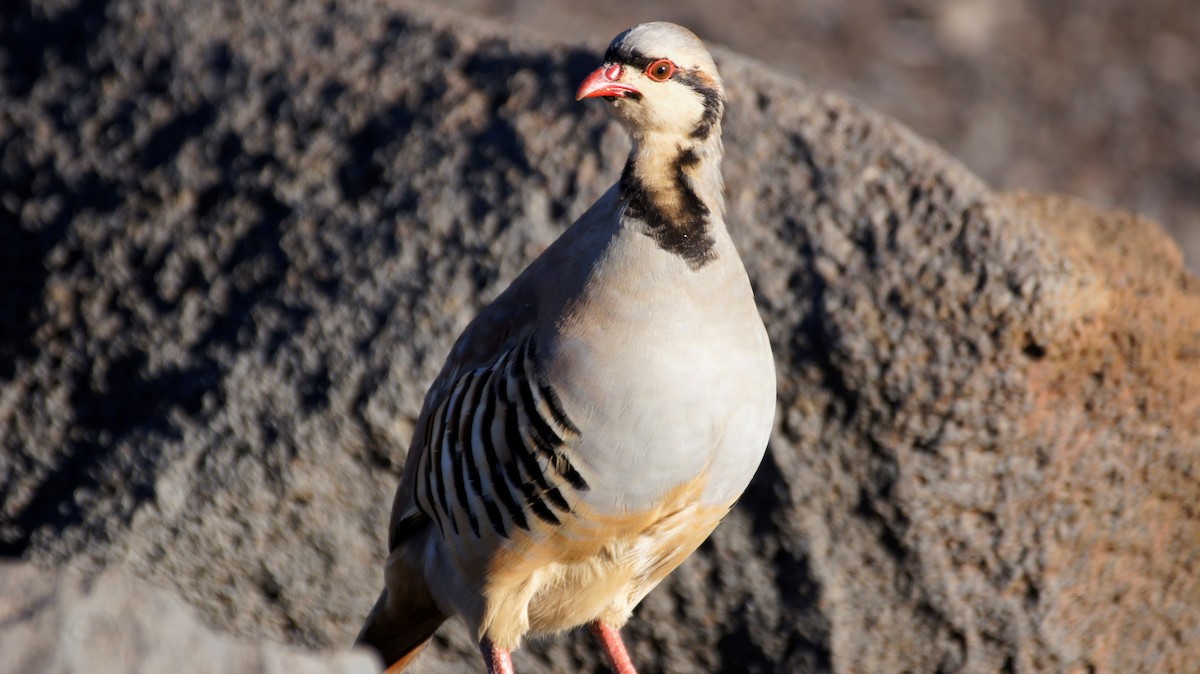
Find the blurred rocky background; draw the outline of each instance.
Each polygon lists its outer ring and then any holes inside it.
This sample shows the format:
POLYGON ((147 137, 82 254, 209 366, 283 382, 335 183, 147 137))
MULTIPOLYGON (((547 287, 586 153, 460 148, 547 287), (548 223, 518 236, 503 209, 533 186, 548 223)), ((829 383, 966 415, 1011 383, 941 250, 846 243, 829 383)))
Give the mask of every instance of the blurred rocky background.
POLYGON ((1143 214, 1163 224, 1181 244, 1192 270, 1200 269, 1200 4, 1192 0, 815 0, 752 0, 722 3, 622 0, 576 3, 559 0, 439 0, 428 4, 459 9, 553 36, 596 45, 633 23, 662 19, 688 25, 705 38, 762 61, 765 66, 853 96, 905 123, 941 146, 990 183, 1000 188, 1063 191, 1102 206, 1117 206, 1143 214))
MULTIPOLYGON (((0 556, 0 671, 186 671, 183 632, 230 671, 354 671, 371 666, 352 656, 298 656, 289 648, 345 649, 380 588, 386 516, 424 390, 464 324, 617 177, 629 144, 600 104, 574 102, 572 93, 615 32, 645 15, 610 2, 543 29, 558 9, 519 5, 481 8, 513 18, 498 22, 387 0, 331 1, 43 0, 0 8, 0 556)), ((1150 6, 1051 14, 970 4, 882 6, 829 4, 768 22, 752 4, 733 15, 674 15, 709 37, 754 21, 799 58, 760 53, 772 66, 716 49, 731 99, 725 127, 729 221, 755 286, 780 369, 778 426, 758 478, 710 542, 645 602, 625 631, 644 672, 1191 672, 1200 657, 1200 377, 1200 286, 1157 223, 1103 204, 1122 203, 1172 222, 1195 166, 1186 126, 1195 75, 1185 13, 1135 31, 1150 6), (1038 194, 995 191, 951 155, 958 154, 1000 186, 1025 185, 1038 194), (795 72, 890 109, 895 117, 794 77, 795 72), (897 121, 896 116, 955 150, 949 154, 897 121), (1075 190, 1100 206, 1043 193, 1075 190), (1142 41, 1163 52, 1140 61, 1142 41)), ((586 633, 530 643, 516 655, 519 672, 604 671, 586 633)), ((419 672, 479 671, 471 639, 451 623, 420 661, 419 672)))

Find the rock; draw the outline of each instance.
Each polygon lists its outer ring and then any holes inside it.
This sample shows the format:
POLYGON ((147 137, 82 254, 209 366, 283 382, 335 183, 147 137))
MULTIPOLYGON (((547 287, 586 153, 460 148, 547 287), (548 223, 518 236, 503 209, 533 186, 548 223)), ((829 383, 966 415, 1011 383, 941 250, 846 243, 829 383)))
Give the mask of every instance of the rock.
MULTIPOLYGON (((215 628, 242 636, 324 648, 349 645, 380 587, 387 513, 419 402, 459 329, 617 177, 629 144, 600 106, 574 103, 574 86, 596 63, 609 34, 585 48, 550 43, 488 24, 375 3, 63 1, 15 9, 5 25, 0 149, 0 242, 0 553, 95 571, 113 568, 177 590, 215 628)), ((645 671, 1187 671, 1197 654, 1199 482, 1200 290, 1159 228, 1125 213, 1101 213, 1068 198, 997 194, 935 147, 857 103, 773 73, 763 65, 721 50, 716 56, 731 93, 725 136, 730 229, 744 254, 775 348, 780 374, 779 426, 756 482, 711 540, 644 603, 625 632, 645 671)), ((600 671, 595 645, 584 633, 531 643, 516 656, 520 672, 600 671)), ((479 663, 461 625, 448 626, 420 661, 420 671, 476 671, 479 663)))
POLYGON ((365 650, 321 655, 270 643, 250 644, 216 633, 201 623, 175 595, 112 570, 88 581, 76 573, 43 570, 27 564, 0 564, 0 650, 5 654, 0 669, 7 672, 39 672, 44 674, 157 672, 241 674, 287 672, 294 674, 367 674, 380 671, 377 657, 365 650))

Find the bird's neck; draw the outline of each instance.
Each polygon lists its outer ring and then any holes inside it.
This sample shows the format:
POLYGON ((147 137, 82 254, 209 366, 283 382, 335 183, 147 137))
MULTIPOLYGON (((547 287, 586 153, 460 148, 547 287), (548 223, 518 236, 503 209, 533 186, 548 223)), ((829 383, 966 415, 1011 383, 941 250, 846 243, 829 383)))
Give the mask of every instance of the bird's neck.
POLYGON ((720 163, 722 152, 719 128, 703 139, 643 135, 634 137, 633 147, 620 182, 622 200, 627 204, 626 214, 665 251, 680 255, 692 268, 700 268, 717 258, 713 236, 714 227, 723 227, 724 199, 720 163))

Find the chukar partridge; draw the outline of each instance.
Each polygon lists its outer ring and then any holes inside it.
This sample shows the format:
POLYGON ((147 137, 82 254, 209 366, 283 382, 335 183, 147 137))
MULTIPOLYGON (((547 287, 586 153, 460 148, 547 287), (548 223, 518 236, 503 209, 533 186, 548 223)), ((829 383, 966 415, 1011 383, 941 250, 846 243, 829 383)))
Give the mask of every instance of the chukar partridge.
POLYGON ((634 141, 620 180, 466 327, 427 393, 394 502, 383 590, 358 639, 380 653, 393 672, 404 668, 450 615, 463 619, 480 645, 489 673, 512 672, 511 652, 527 634, 545 634, 589 624, 599 637, 614 671, 634 672, 618 631, 642 598, 701 544, 744 491, 765 452, 776 403, 773 355, 744 268, 723 221, 721 118, 726 97, 713 60, 696 35, 670 23, 646 23, 619 34, 609 46, 602 65, 581 83, 576 99, 604 98, 634 141))

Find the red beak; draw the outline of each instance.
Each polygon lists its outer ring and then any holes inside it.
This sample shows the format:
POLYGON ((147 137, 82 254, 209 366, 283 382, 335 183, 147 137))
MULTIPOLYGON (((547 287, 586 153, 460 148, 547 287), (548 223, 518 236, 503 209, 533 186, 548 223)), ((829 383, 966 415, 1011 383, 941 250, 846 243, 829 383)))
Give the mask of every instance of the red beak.
POLYGON ((638 94, 637 89, 629 85, 618 82, 624 71, 623 67, 617 64, 604 64, 585 78, 579 87, 576 94, 576 100, 581 100, 586 98, 603 97, 623 98, 628 94, 638 94))

